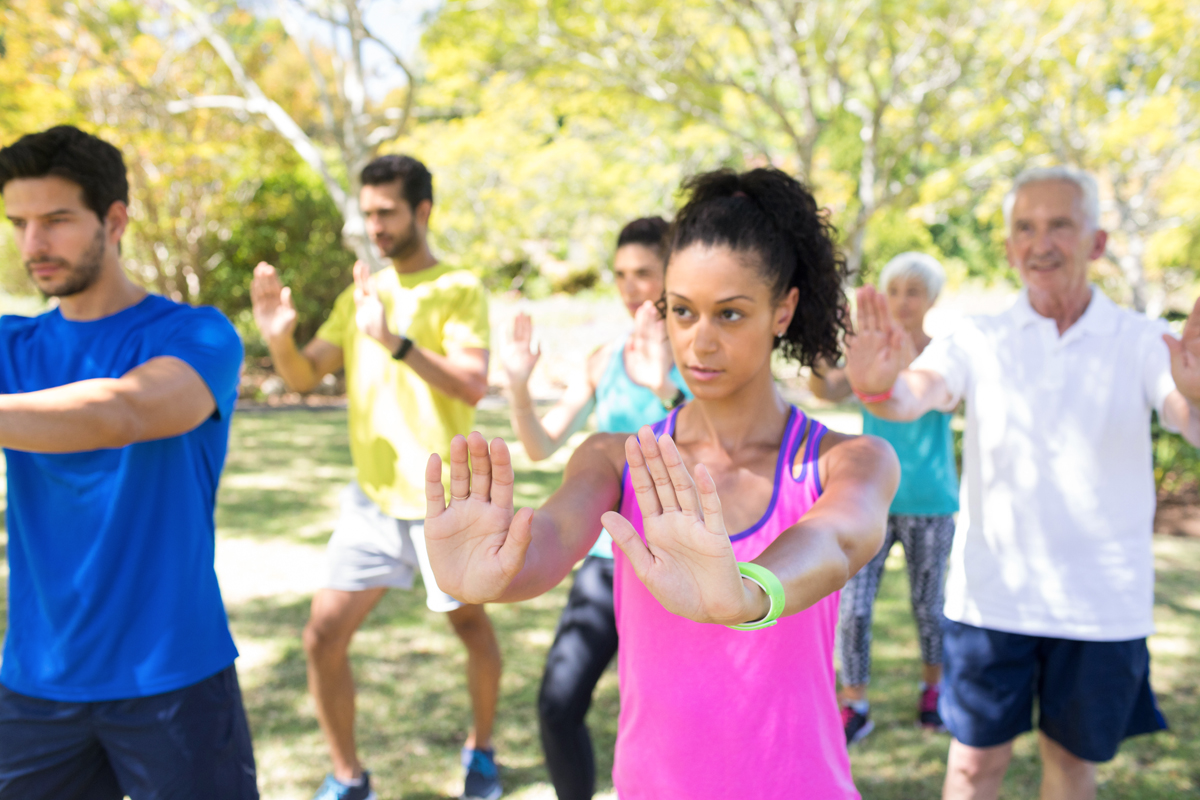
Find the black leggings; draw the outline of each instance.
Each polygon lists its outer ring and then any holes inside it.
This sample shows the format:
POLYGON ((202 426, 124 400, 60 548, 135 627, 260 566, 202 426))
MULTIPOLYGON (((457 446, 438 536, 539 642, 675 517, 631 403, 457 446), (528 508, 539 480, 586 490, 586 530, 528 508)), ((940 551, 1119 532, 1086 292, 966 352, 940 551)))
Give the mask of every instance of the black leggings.
POLYGON ((595 686, 617 649, 618 641, 613 602, 613 559, 588 556, 577 572, 548 655, 538 700, 539 725, 548 771, 559 800, 590 800, 595 790, 595 763, 590 735, 584 722, 595 686))

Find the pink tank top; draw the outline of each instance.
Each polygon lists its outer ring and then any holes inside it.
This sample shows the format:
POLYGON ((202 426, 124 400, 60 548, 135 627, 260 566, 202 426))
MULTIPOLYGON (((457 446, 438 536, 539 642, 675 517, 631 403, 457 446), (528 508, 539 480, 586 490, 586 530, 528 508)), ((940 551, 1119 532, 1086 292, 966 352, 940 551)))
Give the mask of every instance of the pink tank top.
MULTIPOLYGON (((833 652, 839 593, 834 593, 803 612, 783 618, 771 628, 751 632, 735 631, 719 625, 697 623, 668 612, 646 589, 619 548, 615 548, 614 598, 619 639, 620 712, 613 779, 620 800, 731 800, 735 798, 774 800, 859 798, 852 777, 835 690, 833 652)), ((772 499, 764 516, 752 527, 730 537, 738 561, 750 561, 807 512, 822 491, 817 466, 820 442, 827 429, 793 406, 779 453, 772 499), (791 470, 801 443, 805 448, 802 462, 791 470)), ((626 467, 620 511, 642 534, 642 519, 626 467)), ((653 428, 673 434, 678 409, 653 428)))

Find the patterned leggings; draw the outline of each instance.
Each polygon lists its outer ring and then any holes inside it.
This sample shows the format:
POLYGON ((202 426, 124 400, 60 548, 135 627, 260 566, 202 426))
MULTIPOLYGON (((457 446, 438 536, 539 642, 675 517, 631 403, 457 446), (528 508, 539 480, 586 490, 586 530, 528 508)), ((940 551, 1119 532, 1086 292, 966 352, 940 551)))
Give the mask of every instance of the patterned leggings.
POLYGON ((913 612, 917 624, 922 662, 935 666, 942 663, 942 633, 943 579, 954 531, 952 516, 921 516, 893 515, 888 518, 885 540, 878 554, 844 585, 841 595, 838 634, 838 647, 842 669, 842 684, 849 686, 863 686, 869 683, 873 607, 888 554, 895 542, 899 540, 905 551, 913 612))

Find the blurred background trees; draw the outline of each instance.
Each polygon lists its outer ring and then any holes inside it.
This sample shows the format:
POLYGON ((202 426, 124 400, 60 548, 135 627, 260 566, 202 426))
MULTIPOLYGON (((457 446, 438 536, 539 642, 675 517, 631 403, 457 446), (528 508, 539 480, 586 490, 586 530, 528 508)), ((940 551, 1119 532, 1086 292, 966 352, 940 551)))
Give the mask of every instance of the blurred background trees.
MULTIPOLYGON (((1121 301, 1157 314, 1194 290, 1200 255, 1200 53, 1191 40, 1200 12, 1190 0, 983 0, 678 0, 453 0, 421 6, 410 0, 218 0, 13 0, 0 6, 0 142, 60 122, 76 123, 115 141, 129 160, 134 220, 126 243, 130 269, 155 290, 185 301, 217 303, 251 335, 246 286, 257 260, 276 262, 301 299, 302 336, 312 332, 364 249, 356 199, 360 166, 379 152, 410 152, 436 173, 435 241, 443 256, 479 272, 493 289, 535 296, 603 285, 615 232, 630 217, 672 213, 680 179, 704 168, 774 164, 806 179, 835 216, 856 281, 871 280, 886 259, 903 249, 922 249, 946 261, 954 282, 1012 280, 1003 259, 1000 201, 1011 177, 1027 163, 1076 162, 1099 175, 1111 248, 1097 279, 1121 301)), ((0 235, 0 284, 9 294, 29 289, 6 232, 0 235)))

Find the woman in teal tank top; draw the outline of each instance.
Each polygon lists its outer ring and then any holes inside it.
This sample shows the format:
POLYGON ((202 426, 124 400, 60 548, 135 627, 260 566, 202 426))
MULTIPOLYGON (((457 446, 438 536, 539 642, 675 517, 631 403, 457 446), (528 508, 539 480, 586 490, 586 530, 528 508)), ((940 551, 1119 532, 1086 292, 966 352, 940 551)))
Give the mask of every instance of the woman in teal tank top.
MULTIPOLYGON (((658 217, 629 222, 619 235, 613 267, 615 283, 635 325, 631 335, 593 351, 578 379, 571 383, 558 403, 538 419, 527 383, 541 353, 531 347, 532 331, 529 317, 521 313, 515 320, 511 340, 501 353, 509 380, 512 428, 533 461, 548 458, 576 432, 594 409, 600 432, 632 433, 665 417, 668 411, 692 396, 673 362, 663 320, 654 305, 663 295, 667 223, 658 217)), ((547 660, 538 702, 540 729, 548 770, 559 800, 590 798, 594 792, 595 766, 590 736, 584 722, 596 683, 618 649, 613 601, 613 559, 611 538, 604 532, 577 572, 547 660)))
MULTIPOLYGON (((912 605, 917 624, 923 665, 917 721, 926 728, 942 728, 937 706, 941 678, 943 578, 954 530, 953 514, 958 511, 958 480, 949 415, 935 410, 912 422, 902 423, 881 420, 863 410, 863 433, 881 437, 891 443, 901 463, 901 482, 889 512, 887 534, 881 550, 842 590, 838 635, 841 666, 843 721, 848 744, 860 740, 873 729, 866 692, 870 676, 870 654, 873 605, 888 553, 897 540, 904 547, 908 569, 912 605)), ((896 256, 883 268, 879 283, 892 314, 908 331, 919 354, 931 340, 924 330, 924 318, 936 299, 946 277, 940 264, 930 256, 910 252, 896 256)), ((809 385, 814 394, 826 400, 841 400, 852 393, 842 369, 826 367, 812 370, 809 385)))

